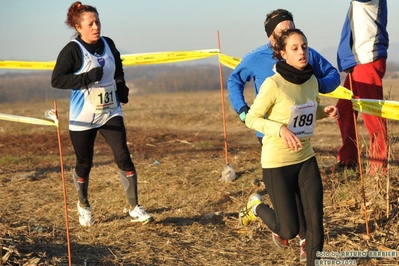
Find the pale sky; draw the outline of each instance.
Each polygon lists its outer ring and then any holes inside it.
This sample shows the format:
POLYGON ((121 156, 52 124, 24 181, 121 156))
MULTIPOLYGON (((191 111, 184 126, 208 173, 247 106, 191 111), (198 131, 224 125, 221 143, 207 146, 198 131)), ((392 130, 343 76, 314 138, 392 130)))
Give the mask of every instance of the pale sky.
MULTIPOLYGON (((308 39, 309 45, 321 53, 335 65, 335 54, 344 20, 350 0, 300 0, 190 0, 93 0, 81 3, 97 7, 102 24, 102 35, 110 37, 114 40, 121 54, 146 53, 170 51, 212 49, 217 48, 217 31, 219 31, 221 50, 224 54, 240 58, 255 48, 267 42, 263 24, 267 13, 278 8, 284 8, 293 13, 296 26, 304 32, 308 39)), ((75 32, 65 26, 66 13, 73 1, 57 0, 19 0, 11 1, 1 0, 0 17, 0 60, 47 61, 56 60, 58 53, 72 37, 75 32)), ((399 47, 399 0, 388 0, 388 31, 390 35, 390 43, 399 47)), ((388 54, 397 56, 398 52, 391 49, 388 54)))

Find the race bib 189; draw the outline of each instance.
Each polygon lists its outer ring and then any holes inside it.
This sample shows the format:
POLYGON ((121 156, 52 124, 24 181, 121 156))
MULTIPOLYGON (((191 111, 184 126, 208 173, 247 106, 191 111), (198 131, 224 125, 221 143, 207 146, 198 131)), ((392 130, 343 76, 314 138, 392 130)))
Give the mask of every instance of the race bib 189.
POLYGON ((316 118, 317 102, 312 102, 310 101, 305 104, 292 106, 291 109, 291 114, 290 119, 288 123, 287 128, 292 132, 299 138, 312 136, 314 133, 316 118))

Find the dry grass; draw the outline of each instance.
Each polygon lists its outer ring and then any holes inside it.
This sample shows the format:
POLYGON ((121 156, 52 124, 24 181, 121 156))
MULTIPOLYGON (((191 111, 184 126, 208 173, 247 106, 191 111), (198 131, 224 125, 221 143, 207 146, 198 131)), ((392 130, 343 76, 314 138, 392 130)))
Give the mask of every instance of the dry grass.
MULTIPOLYGON (((129 146, 139 175, 139 201, 157 219, 154 223, 146 225, 131 223, 123 211, 125 199, 110 149, 99 135, 95 149, 95 164, 92 170, 89 193, 96 223, 92 228, 81 228, 77 220, 76 207, 76 192, 71 179, 74 157, 67 130, 67 101, 59 101, 58 106, 62 135, 72 259, 73 265, 299 265, 298 239, 291 241, 291 247, 280 251, 271 242, 269 229, 259 221, 247 228, 239 227, 237 213, 252 192, 259 191, 268 200, 263 186, 252 186, 252 180, 262 178, 260 163, 260 146, 253 132, 245 127, 231 109, 226 97, 226 110, 229 151, 229 160, 237 174, 237 180, 230 183, 218 181, 225 161, 222 116, 219 91, 131 96, 129 104, 124 107, 129 146)), ((0 250, 4 265, 68 265, 67 239, 62 181, 55 128, 2 121, 0 127, 0 250)), ((398 129, 396 121, 390 121, 391 146, 389 213, 386 209, 386 175, 376 179, 365 174, 368 201, 370 237, 365 237, 366 232, 359 175, 350 171, 339 172, 330 170, 340 142, 339 129, 333 120, 319 121, 313 143, 322 172, 325 196, 325 251, 330 252, 398 249, 398 208, 399 186, 397 179, 398 166, 396 157, 397 145, 394 138, 398 129)), ((52 102, 45 103, 9 104, 0 106, 0 112, 40 118, 45 110, 54 107, 52 102)), ((357 265, 397 265, 397 259, 357 259, 357 265)), ((360 120, 359 128, 363 153, 367 148, 367 135, 360 120)), ((388 83, 387 90, 398 85, 388 83)), ((322 98, 326 102, 334 100, 322 98)))

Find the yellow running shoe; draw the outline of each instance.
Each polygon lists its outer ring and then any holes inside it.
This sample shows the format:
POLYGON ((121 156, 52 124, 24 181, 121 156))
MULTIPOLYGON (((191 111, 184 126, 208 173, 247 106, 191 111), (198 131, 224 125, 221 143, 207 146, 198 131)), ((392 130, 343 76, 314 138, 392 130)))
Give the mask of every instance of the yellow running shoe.
POLYGON ((262 196, 260 194, 254 193, 256 194, 252 194, 249 198, 246 206, 242 208, 240 212, 239 213, 239 218, 240 224, 244 226, 248 226, 251 222, 257 219, 257 217, 253 211, 253 207, 263 202, 262 196))

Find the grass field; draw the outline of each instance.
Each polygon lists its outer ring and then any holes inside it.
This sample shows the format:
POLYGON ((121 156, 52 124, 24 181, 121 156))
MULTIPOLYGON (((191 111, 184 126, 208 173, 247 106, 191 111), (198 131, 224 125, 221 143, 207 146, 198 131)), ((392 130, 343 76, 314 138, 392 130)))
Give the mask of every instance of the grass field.
MULTIPOLYGON (((138 95, 131 95, 129 103, 123 107, 128 134, 128 142, 139 177, 139 202, 156 218, 154 223, 143 225, 132 223, 124 212, 125 198, 111 151, 100 135, 96 140, 94 164, 91 174, 89 193, 96 225, 90 228, 82 228, 79 224, 76 209, 77 195, 71 178, 75 160, 67 129, 68 100, 57 101, 62 142, 64 173, 66 188, 67 212, 64 207, 63 184, 56 131, 55 127, 0 121, 0 255, 3 265, 68 265, 68 251, 66 227, 66 211, 68 219, 72 265, 304 265, 299 262, 299 239, 292 239, 288 249, 279 249, 272 243, 269 229, 259 220, 245 229, 238 224, 238 212, 251 193, 258 192, 268 201, 267 193, 262 183, 253 186, 253 179, 262 179, 260 160, 260 146, 254 132, 241 123, 231 107, 225 95, 228 149, 228 159, 237 175, 235 182, 219 182, 226 159, 220 91, 138 95)), ((322 174, 324 187, 325 233, 324 251, 331 255, 344 251, 370 251, 399 250, 399 218, 398 145, 397 141, 398 121, 389 121, 390 147, 389 175, 376 177, 363 173, 366 192, 369 235, 367 235, 359 173, 347 170, 339 172, 332 167, 341 141, 338 127, 334 119, 319 120, 312 141, 322 174)), ((0 113, 42 118, 45 110, 53 108, 53 101, 4 104, 0 105, 0 113)), ((355 258, 356 265, 398 265, 398 258, 355 258)), ((385 91, 390 100, 399 99, 399 93, 395 94, 399 81, 385 81, 385 91)), ((362 153, 366 155, 368 138, 360 116, 358 125, 362 153)), ((322 97, 322 103, 333 103, 337 100, 322 97)), ((367 171, 367 157, 363 155, 365 167, 367 171)), ((248 91, 248 98, 253 100, 253 95, 248 91)))

